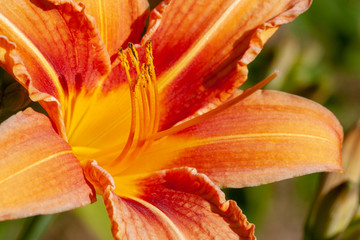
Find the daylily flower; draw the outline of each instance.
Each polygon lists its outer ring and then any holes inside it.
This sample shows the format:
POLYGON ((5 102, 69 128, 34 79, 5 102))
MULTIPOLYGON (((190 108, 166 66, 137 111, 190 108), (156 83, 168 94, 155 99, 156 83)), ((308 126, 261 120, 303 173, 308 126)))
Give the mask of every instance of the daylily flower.
POLYGON ((234 201, 226 201, 220 187, 237 187, 252 186, 319 171, 341 171, 340 151, 342 140, 342 128, 334 116, 323 107, 306 99, 280 92, 257 90, 274 76, 243 92, 236 90, 247 79, 247 64, 252 61, 279 26, 292 20, 309 7, 311 1, 246 1, 236 0, 206 1, 176 0, 163 2, 151 12, 145 35, 141 38, 148 15, 148 4, 146 0, 123 1, 86 0, 79 2, 67 0, 0 0, 0 64, 19 82, 28 89, 31 100, 39 101, 49 116, 28 109, 11 117, 0 125, 0 219, 5 220, 41 214, 49 214, 76 208, 95 201, 96 193, 102 195, 111 221, 114 239, 254 239, 254 226, 248 222, 234 201))

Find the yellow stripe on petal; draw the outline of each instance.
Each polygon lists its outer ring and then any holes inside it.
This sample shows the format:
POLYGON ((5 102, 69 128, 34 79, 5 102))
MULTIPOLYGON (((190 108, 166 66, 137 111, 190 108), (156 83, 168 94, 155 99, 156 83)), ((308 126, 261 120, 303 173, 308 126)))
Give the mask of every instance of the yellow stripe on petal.
MULTIPOLYGON (((191 46, 189 50, 185 53, 183 55, 165 74, 159 76, 159 89, 160 91, 175 79, 188 65, 192 63, 193 59, 209 44, 209 39, 220 33, 220 28, 224 28, 224 23, 231 21, 232 18, 237 18, 233 13, 235 8, 239 8, 240 3, 245 2, 242 0, 236 0, 231 3, 221 15, 216 20, 213 25, 209 27, 201 38, 191 46)), ((241 11, 246 12, 246 9, 252 5, 246 3, 242 5, 241 11)), ((237 13, 240 15, 242 13, 237 13)))
POLYGON ((149 236, 155 235, 161 239, 213 239, 217 238, 222 239, 237 239, 246 240, 255 239, 254 232, 254 225, 250 224, 234 202, 225 200, 224 193, 203 174, 198 174, 195 169, 187 168, 179 168, 155 172, 144 177, 139 177, 137 184, 133 187, 139 187, 143 188, 143 193, 135 197, 120 197, 109 191, 105 191, 104 197, 104 201, 112 221, 112 229, 115 236, 120 239, 126 238, 139 239, 149 236))
POLYGON ((154 47, 154 61, 159 82, 161 110, 161 116, 159 129, 164 130, 189 117, 197 111, 204 108, 210 104, 216 105, 225 100, 242 84, 246 81, 248 71, 247 66, 260 52, 266 42, 277 29, 281 25, 289 22, 308 8, 311 0, 281 1, 270 0, 262 1, 253 0, 199 1, 183 0, 185 1, 164 1, 155 8, 150 16, 148 31, 142 41, 142 45, 147 40, 152 39, 154 47))
POLYGON ((35 162, 30 164, 26 166, 20 170, 16 172, 10 172, 12 173, 8 176, 4 178, 1 175, 2 179, 0 179, 0 185, 5 183, 7 181, 11 180, 11 178, 15 178, 19 176, 20 175, 24 174, 24 173, 32 168, 38 167, 40 165, 47 162, 48 161, 52 161, 57 158, 67 154, 72 154, 72 151, 70 151, 72 150, 64 151, 52 154, 53 155, 47 156, 43 159, 40 159, 35 162))
POLYGON ((138 198, 131 197, 130 199, 131 199, 138 202, 143 205, 156 215, 159 217, 160 221, 167 223, 167 224, 172 231, 174 231, 178 240, 185 240, 188 238, 185 238, 179 229, 171 220, 168 216, 158 208, 151 204, 145 201, 138 198))
POLYGON ((95 193, 92 187, 85 178, 81 166, 78 161, 72 153, 70 146, 55 132, 50 121, 46 116, 28 109, 26 111, 20 112, 3 122, 0 126, 0 189, 1 193, 0 204, 0 220, 4 220, 25 217, 42 214, 50 214, 68 210, 88 204, 95 200, 95 193))
POLYGON ((141 35, 145 27, 149 9, 149 4, 147 0, 133 0, 129 1, 117 0, 84 0, 82 1, 86 6, 86 12, 90 15, 94 17, 102 38, 107 50, 111 56, 115 55, 120 47, 125 47, 128 42, 132 42, 139 43, 141 35))
POLYGON ((16 24, 12 23, 10 20, 0 13, 0 27, 2 34, 9 36, 10 39, 17 39, 17 44, 22 46, 22 48, 29 52, 30 55, 37 59, 38 63, 40 63, 42 67, 46 72, 49 76, 54 84, 59 95, 58 97, 60 101, 64 100, 64 93, 61 85, 58 79, 58 75, 52 66, 40 51, 26 35, 21 31, 17 28, 16 24))
POLYGON ((174 167, 186 166, 195 168, 200 172, 204 173, 221 186, 234 187, 239 187, 262 184, 287 178, 320 171, 336 171, 341 172, 341 159, 342 129, 336 118, 327 110, 314 102, 288 94, 274 91, 257 91, 252 95, 226 110, 184 130, 173 135, 159 139, 152 144, 143 155, 122 173, 127 175, 136 174, 174 167))

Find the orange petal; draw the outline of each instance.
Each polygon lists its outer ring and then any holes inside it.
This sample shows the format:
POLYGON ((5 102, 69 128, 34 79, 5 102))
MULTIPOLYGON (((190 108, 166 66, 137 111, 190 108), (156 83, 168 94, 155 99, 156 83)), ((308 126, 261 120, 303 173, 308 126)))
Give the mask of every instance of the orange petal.
POLYGON ((113 192, 110 187, 106 188, 103 198, 112 222, 112 231, 116 239, 234 239, 255 239, 254 232, 254 225, 250 224, 237 206, 234 201, 225 201, 224 193, 208 179, 205 175, 196 173, 196 170, 188 168, 181 168, 179 169, 167 170, 156 173, 137 181, 137 187, 142 190, 142 194, 136 196, 120 197, 113 192))
MULTIPOLYGON (((32 1, 21 0, 17 1, 3 1, 0 11, 0 34, 7 37, 9 43, 0 45, 0 52, 6 57, 1 60, 1 65, 27 88, 33 87, 40 92, 49 94, 57 99, 64 105, 70 91, 90 90, 101 83, 110 70, 110 59, 100 38, 100 34, 96 28, 94 20, 85 13, 83 4, 72 1, 61 0, 43 1, 36 0, 32 1), (20 60, 14 65, 14 55, 20 60), (20 67, 21 63, 26 67, 20 67)), ((34 95, 30 91, 30 97, 34 100, 39 100, 38 95, 34 95)))
POLYGON ((260 51, 265 43, 277 29, 281 25, 289 22, 308 8, 311 0, 300 0, 292 1, 288 0, 278 1, 273 0, 263 1, 235 1, 231 0, 217 1, 193 1, 189 0, 179 1, 164 1, 151 13, 148 31, 142 41, 143 45, 147 39, 153 40, 154 54, 154 60, 159 81, 159 87, 164 107, 162 115, 163 129, 191 115, 199 109, 216 100, 224 100, 247 79, 247 66, 260 51))
POLYGON ((179 133, 157 141, 149 149, 138 161, 133 163, 133 167, 127 170, 127 174, 152 171, 155 169, 185 166, 196 168, 199 172, 204 173, 217 184, 223 187, 239 187, 263 184, 283 179, 320 171, 341 171, 341 158, 340 153, 343 136, 342 127, 332 113, 320 105, 309 100, 282 92, 266 91, 256 91, 253 95, 221 113, 210 118, 179 133))
POLYGON ((144 30, 149 11, 149 5, 147 0, 113 0, 109 1, 105 0, 85 0, 81 1, 87 6, 86 11, 90 15, 94 17, 95 19, 102 38, 111 57, 116 53, 120 47, 126 48, 128 42, 136 43, 140 41, 140 37, 144 30))
POLYGON ((33 111, 32 109, 27 109, 26 111, 18 113, 7 120, 0 125, 0 190, 1 194, 0 203, 0 220, 19 218, 40 214, 49 214, 68 210, 88 204, 95 200, 95 194, 93 188, 86 180, 83 174, 79 161, 75 158, 69 145, 61 138, 56 133, 53 129, 49 120, 46 116, 33 111))
MULTIPOLYGON (((0 66, 3 67, 10 73, 17 78, 17 80, 27 88, 30 96, 33 101, 39 101, 42 105, 47 111, 50 116, 55 122, 57 129, 61 136, 65 136, 65 127, 62 121, 62 117, 61 106, 57 99, 53 96, 48 93, 42 92, 35 87, 30 75, 25 66, 24 63, 16 50, 16 44, 9 41, 7 37, 0 35, 0 66)), ((54 92, 50 94, 56 94, 54 92)))

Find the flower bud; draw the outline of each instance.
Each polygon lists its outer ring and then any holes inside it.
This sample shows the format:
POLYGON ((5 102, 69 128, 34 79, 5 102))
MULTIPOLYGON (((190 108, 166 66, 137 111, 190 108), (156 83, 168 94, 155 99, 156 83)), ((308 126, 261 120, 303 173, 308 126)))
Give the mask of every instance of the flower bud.
MULTIPOLYGON (((353 219, 350 225, 346 230, 341 236, 341 240, 360 240, 360 216, 357 216, 356 219, 353 219)), ((358 208, 358 215, 360 212, 360 208, 358 208)))
POLYGON ((21 109, 27 106, 30 102, 30 100, 26 89, 23 88, 19 83, 15 82, 13 82, 4 89, 2 93, 1 109, 8 111, 16 111, 21 109))
POLYGON ((320 188, 308 218, 305 231, 306 239, 314 239, 318 240, 333 239, 340 234, 344 232, 349 225, 357 211, 359 204, 359 192, 360 170, 360 120, 355 129, 349 134, 345 140, 342 155, 345 174, 333 173, 327 173, 322 176, 320 188))

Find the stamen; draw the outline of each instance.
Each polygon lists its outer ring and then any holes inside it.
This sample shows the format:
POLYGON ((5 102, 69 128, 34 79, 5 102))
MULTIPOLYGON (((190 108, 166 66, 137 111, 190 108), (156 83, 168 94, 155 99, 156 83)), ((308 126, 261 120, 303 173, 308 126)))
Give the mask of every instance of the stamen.
POLYGON ((149 139, 153 139, 154 140, 173 134, 190 127, 199 123, 225 110, 246 98, 252 94, 259 89, 263 87, 273 80, 276 76, 278 76, 279 71, 275 71, 275 72, 257 84, 250 88, 245 90, 238 96, 226 102, 218 107, 207 112, 199 116, 194 118, 175 126, 165 130, 156 133, 152 135, 149 139))
POLYGON ((152 47, 152 43, 149 39, 146 43, 146 55, 147 67, 148 71, 151 81, 152 87, 150 88, 154 91, 153 93, 155 106, 154 107, 154 125, 152 129, 152 133, 156 133, 158 130, 159 123, 160 117, 159 107, 158 90, 156 78, 155 69, 153 61, 152 47))
POLYGON ((154 91, 152 82, 148 73, 148 69, 144 64, 143 67, 142 71, 145 71, 144 75, 146 79, 147 86, 146 91, 149 107, 150 117, 149 119, 151 120, 149 126, 148 125, 149 132, 148 130, 149 134, 147 137, 154 133, 153 130, 156 124, 154 123, 157 121, 155 117, 156 115, 156 102, 155 91, 154 91))
POLYGON ((155 71, 153 61, 151 42, 149 40, 146 44, 146 63, 143 63, 140 69, 140 63, 137 51, 132 43, 128 43, 128 53, 130 57, 132 67, 136 68, 136 80, 131 80, 130 67, 126 54, 120 48, 118 57, 128 79, 130 91, 132 116, 129 137, 122 151, 109 166, 113 174, 119 173, 128 167, 132 160, 136 159, 142 152, 146 150, 153 140, 149 140, 149 137, 156 132, 159 124, 159 111, 158 94, 155 71))
POLYGON ((154 78, 155 80, 155 73, 153 61, 152 48, 152 43, 150 40, 146 42, 146 57, 147 65, 149 69, 149 74, 153 80, 154 78))
POLYGON ((139 142, 144 140, 147 136, 146 131, 148 129, 148 125, 149 125, 148 121, 150 118, 149 105, 147 97, 146 89, 147 87, 145 77, 142 73, 139 77, 139 89, 141 96, 139 100, 139 111, 141 112, 139 115, 140 122, 139 125, 139 142))
POLYGON ((126 73, 128 82, 130 87, 131 87, 131 90, 135 89, 134 88, 133 83, 132 83, 129 71, 130 68, 129 63, 125 54, 124 53, 122 48, 120 48, 118 54, 118 58, 120 59, 120 63, 121 65, 124 69, 126 73))
POLYGON ((158 89, 156 81, 156 79, 152 81, 153 88, 152 86, 152 88, 154 92, 154 101, 155 105, 154 110, 154 125, 152 129, 152 134, 156 133, 158 130, 160 119, 160 110, 159 112, 160 107, 160 103, 158 95, 158 89))
POLYGON ((129 64, 126 56, 123 52, 123 51, 122 47, 119 51, 118 56, 120 60, 121 65, 124 69, 126 73, 130 91, 131 109, 131 114, 132 114, 131 118, 131 122, 129 135, 126 143, 122 151, 118 157, 114 160, 112 164, 114 164, 120 159, 124 158, 131 148, 131 147, 133 143, 135 134, 136 126, 136 101, 135 103, 136 98, 135 83, 132 82, 131 77, 129 71, 129 64))

